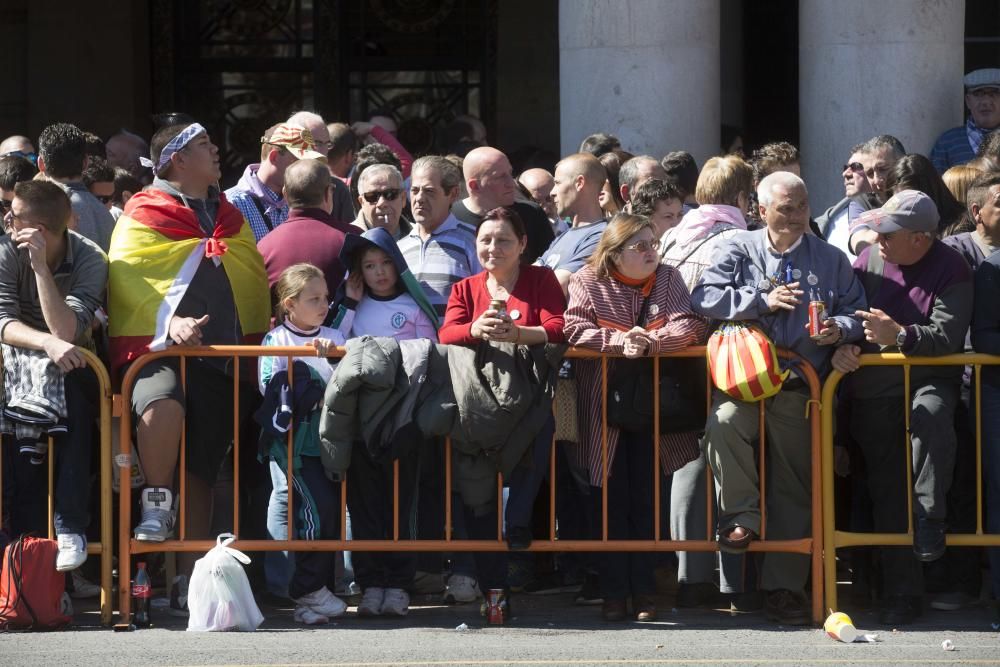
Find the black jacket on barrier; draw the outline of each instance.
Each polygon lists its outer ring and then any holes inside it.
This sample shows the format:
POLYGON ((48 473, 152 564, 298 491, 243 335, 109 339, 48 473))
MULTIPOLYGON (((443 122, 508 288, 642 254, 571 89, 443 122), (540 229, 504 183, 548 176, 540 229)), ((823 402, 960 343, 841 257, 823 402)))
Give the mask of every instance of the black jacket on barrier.
POLYGON ((495 472, 509 476, 551 414, 551 402, 565 345, 521 346, 508 343, 480 344, 474 348, 433 344, 426 340, 403 341, 365 336, 348 341, 347 351, 327 386, 320 423, 321 458, 329 477, 341 480, 349 464, 354 444, 362 441, 375 461, 394 458, 428 438, 451 436, 456 485, 466 504, 475 509, 485 507, 496 497, 495 472))

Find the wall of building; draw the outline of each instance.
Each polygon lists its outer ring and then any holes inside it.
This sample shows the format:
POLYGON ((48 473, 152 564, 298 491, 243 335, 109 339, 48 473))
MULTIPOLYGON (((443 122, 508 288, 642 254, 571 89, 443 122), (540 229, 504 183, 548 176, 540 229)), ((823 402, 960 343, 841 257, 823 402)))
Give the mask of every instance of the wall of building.
POLYGON ((503 0, 499 5, 497 76, 496 132, 495 143, 505 151, 514 152, 523 147, 534 146, 555 155, 559 154, 560 138, 558 0, 503 0))
POLYGON ((4 49, 5 89, 0 95, 0 137, 12 134, 25 134, 34 140, 45 126, 53 122, 70 121, 105 138, 123 126, 145 133, 149 131, 149 21, 145 3, 110 0, 89 0, 83 3, 60 0, 5 0, 0 5, 0 40, 4 49))

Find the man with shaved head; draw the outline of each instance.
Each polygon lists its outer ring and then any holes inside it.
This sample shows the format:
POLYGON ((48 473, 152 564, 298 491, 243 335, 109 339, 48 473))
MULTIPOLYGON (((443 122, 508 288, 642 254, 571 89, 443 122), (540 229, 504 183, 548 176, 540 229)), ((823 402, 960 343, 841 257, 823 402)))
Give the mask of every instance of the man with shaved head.
POLYGON ((152 182, 152 172, 140 164, 140 158, 149 155, 149 146, 145 139, 123 128, 119 132, 109 137, 105 145, 106 155, 108 161, 112 167, 119 167, 125 169, 137 180, 145 185, 152 182))
POLYGON ((523 257, 524 261, 531 263, 549 246, 554 236, 549 220, 541 208, 533 203, 515 201, 516 186, 511 165, 506 155, 497 149, 483 146, 470 151, 463 162, 463 171, 469 197, 458 201, 452 206, 452 213, 461 221, 471 225, 474 230, 487 212, 497 207, 510 207, 518 213, 525 224, 528 241, 523 257))
POLYGON ((36 150, 30 139, 21 135, 13 135, 4 139, 0 144, 0 157, 11 154, 15 154, 30 159, 33 163, 37 164, 37 155, 36 150))
POLYGON ((559 236, 542 255, 539 262, 553 269, 565 293, 571 275, 585 264, 593 252, 607 224, 598 197, 607 176, 605 169, 598 159, 589 153, 577 153, 567 157, 558 163, 555 170, 552 196, 557 216, 571 219, 571 228, 559 236))
POLYGON ((518 177, 518 181, 528 192, 535 203, 539 205, 548 217, 553 229, 554 234, 557 235, 568 229, 568 224, 556 215, 555 207, 551 192, 554 185, 553 175, 545 169, 533 168, 525 171, 518 177))
POLYGON ((668 180, 665 170, 657 159, 648 155, 640 155, 632 158, 623 164, 619 173, 620 193, 622 200, 629 204, 633 192, 641 185, 648 180, 656 178, 664 181, 668 180))

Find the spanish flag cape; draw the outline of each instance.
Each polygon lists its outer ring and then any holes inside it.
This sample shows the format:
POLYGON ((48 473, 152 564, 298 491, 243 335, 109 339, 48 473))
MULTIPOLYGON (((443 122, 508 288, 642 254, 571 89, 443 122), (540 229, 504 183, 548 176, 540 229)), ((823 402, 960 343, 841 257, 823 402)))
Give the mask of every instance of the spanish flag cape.
POLYGON ((113 231, 109 254, 109 330, 113 373, 117 374, 121 367, 146 352, 164 349, 168 342, 168 324, 175 313, 203 258, 208 257, 222 262, 231 285, 245 344, 259 343, 269 324, 269 295, 267 278, 262 257, 257 249, 253 234, 239 210, 222 197, 212 236, 206 237, 194 211, 182 205, 170 194, 154 189, 133 195, 113 231))

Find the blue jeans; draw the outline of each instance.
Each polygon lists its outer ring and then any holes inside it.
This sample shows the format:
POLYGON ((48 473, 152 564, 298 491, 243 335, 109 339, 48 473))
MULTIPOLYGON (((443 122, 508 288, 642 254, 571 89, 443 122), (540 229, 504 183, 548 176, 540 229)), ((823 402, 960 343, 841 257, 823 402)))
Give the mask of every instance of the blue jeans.
MULTIPOLYGON (((272 489, 267 509, 267 531, 272 540, 288 540, 287 492, 288 492, 286 472, 276 461, 270 459, 269 463, 272 485, 272 489)), ((288 586, 294 570, 294 554, 287 551, 270 551, 265 553, 265 578, 268 592, 280 597, 288 598, 288 586)))

